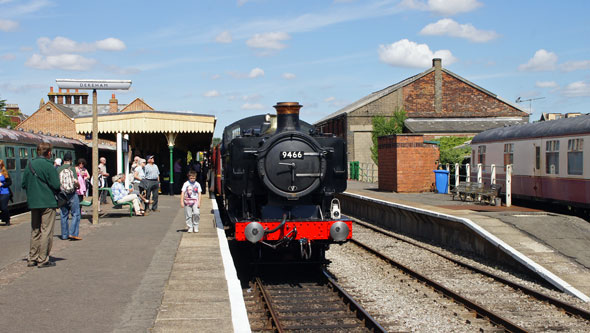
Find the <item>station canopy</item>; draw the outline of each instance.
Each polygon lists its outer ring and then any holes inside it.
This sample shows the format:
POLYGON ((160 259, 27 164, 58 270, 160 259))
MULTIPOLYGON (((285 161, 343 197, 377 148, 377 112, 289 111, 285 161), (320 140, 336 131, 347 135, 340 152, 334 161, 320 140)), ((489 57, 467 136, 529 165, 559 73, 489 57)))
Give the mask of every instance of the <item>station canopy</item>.
MULTIPOLYGON (((117 112, 98 115, 98 126, 99 138, 114 140, 117 133, 129 134, 131 141, 149 141, 153 144, 159 144, 163 143, 181 148, 208 148, 215 130, 216 116, 210 115, 176 112, 152 111, 144 111, 117 112)), ((92 134, 92 116, 83 116, 74 118, 77 133, 84 134, 92 134)))

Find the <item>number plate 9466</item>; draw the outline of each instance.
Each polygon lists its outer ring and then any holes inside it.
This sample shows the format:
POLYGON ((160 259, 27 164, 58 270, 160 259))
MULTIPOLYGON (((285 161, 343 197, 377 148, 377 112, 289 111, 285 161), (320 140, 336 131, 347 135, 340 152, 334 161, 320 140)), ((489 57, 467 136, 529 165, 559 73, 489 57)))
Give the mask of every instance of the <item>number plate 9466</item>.
POLYGON ((304 152, 302 151, 281 151, 280 154, 280 158, 281 160, 288 159, 303 159, 304 157, 304 152))

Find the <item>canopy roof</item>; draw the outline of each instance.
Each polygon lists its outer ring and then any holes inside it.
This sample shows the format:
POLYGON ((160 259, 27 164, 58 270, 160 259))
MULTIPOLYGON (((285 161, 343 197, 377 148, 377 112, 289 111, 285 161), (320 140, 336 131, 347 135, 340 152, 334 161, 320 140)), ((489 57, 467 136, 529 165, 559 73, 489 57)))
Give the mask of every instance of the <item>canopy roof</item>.
MULTIPOLYGON (((216 118, 212 115, 208 115, 176 112, 152 111, 136 111, 134 112, 126 112, 103 114, 98 114, 98 129, 99 133, 213 133, 215 129, 216 118)), ((84 134, 92 132, 92 115, 74 118, 77 133, 84 134)))

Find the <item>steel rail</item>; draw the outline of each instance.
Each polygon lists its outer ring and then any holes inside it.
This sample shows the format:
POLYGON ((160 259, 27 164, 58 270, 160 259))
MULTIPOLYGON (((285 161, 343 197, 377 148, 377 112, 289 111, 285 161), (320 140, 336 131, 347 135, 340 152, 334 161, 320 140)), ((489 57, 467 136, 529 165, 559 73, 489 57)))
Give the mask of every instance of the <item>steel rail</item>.
POLYGON ((369 313, 365 311, 363 307, 354 300, 350 294, 349 294, 341 287, 338 284, 325 269, 322 269, 322 272, 329 282, 332 289, 336 291, 344 302, 348 304, 349 308, 356 313, 358 319, 362 320, 367 328, 375 332, 387 332, 369 313))
POLYGON ((256 286, 260 292, 265 306, 269 313, 270 313, 272 322, 276 328, 277 332, 282 333, 284 331, 278 317, 277 313, 273 307, 271 299, 263 285, 262 281, 257 277, 255 281, 256 286))
POLYGON ((359 224, 374 231, 388 236, 428 251, 452 262, 458 265, 478 273, 496 280, 537 299, 548 303, 562 309, 567 313, 590 321, 590 311, 585 310, 574 305, 566 303, 560 300, 532 289, 528 287, 495 274, 484 270, 467 263, 458 260, 438 251, 429 248, 417 243, 397 236, 388 232, 382 230, 372 225, 356 220, 353 221, 359 224))
POLYGON ((467 308, 475 312, 481 316, 488 319, 492 323, 496 325, 501 326, 505 329, 511 332, 527 332, 525 329, 488 309, 464 297, 436 282, 394 260, 374 249, 354 239, 349 240, 354 244, 394 266, 416 279, 432 287, 439 292, 448 297, 460 303, 467 308))

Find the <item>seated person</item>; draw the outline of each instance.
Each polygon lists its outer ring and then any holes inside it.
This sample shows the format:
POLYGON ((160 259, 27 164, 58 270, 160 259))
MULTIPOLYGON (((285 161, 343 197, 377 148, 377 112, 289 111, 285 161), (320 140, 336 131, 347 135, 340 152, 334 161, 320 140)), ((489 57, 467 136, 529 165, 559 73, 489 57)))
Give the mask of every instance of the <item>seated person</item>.
POLYGON ((114 200, 118 203, 132 202, 135 212, 137 216, 144 216, 144 211, 140 209, 139 200, 137 195, 133 193, 128 193, 133 190, 133 188, 126 190, 124 183, 125 179, 125 175, 121 173, 116 175, 112 177, 113 183, 111 188, 114 200))

